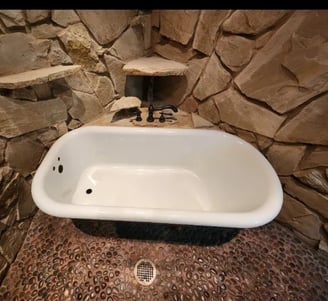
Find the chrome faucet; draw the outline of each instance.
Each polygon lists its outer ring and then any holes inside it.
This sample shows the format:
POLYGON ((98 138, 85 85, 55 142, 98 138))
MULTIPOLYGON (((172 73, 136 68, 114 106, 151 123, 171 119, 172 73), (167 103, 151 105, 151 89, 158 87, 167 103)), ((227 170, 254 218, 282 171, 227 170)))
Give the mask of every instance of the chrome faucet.
MULTIPOLYGON (((153 115, 154 111, 159 111, 167 109, 171 109, 174 112, 178 112, 178 108, 173 105, 165 105, 158 107, 155 108, 153 105, 149 105, 148 109, 148 113, 147 122, 154 122, 154 119, 153 115)), ((161 112, 161 117, 159 119, 160 122, 165 122, 164 112, 161 112)))

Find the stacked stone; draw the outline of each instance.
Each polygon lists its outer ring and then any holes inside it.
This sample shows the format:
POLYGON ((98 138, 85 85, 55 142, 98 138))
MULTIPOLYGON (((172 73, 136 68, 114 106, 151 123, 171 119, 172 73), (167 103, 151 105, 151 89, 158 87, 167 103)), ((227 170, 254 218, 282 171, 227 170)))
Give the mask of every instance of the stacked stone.
POLYGON ((127 60, 134 59, 143 55, 144 47, 141 25, 129 26, 138 11, 115 11, 105 10, 101 11, 47 10, 0 10, 0 76, 13 75, 10 89, 0 88, 0 283, 14 259, 24 239, 31 220, 36 210, 31 194, 31 181, 34 173, 49 147, 61 136, 68 131, 76 128, 104 113, 114 100, 124 95, 125 75, 121 69, 127 60), (15 77, 26 71, 55 66, 59 65, 81 65, 80 71, 59 79, 45 81, 42 71, 32 85, 21 87, 21 84, 15 84, 15 77))
POLYGON ((152 12, 152 30, 154 51, 160 56, 185 63, 189 66, 186 77, 175 83, 176 88, 170 97, 182 109, 188 112, 194 112, 217 125, 223 130, 239 136, 252 144, 264 154, 276 169, 284 188, 284 205, 277 220, 293 229, 296 234, 311 245, 328 251, 328 102, 328 63, 327 41, 328 11, 246 10, 204 10, 180 11, 162 10, 152 12))

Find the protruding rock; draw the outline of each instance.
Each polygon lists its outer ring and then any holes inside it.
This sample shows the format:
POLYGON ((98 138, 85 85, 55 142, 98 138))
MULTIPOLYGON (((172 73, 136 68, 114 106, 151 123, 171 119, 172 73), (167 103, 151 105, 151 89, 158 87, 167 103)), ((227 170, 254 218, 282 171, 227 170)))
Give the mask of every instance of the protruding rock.
POLYGON ((9 141, 6 150, 6 160, 11 168, 17 171, 25 177, 35 171, 39 163, 44 151, 44 147, 43 145, 28 138, 17 138, 9 141))
POLYGON ((215 105, 214 101, 210 98, 210 99, 202 103, 198 106, 198 109, 199 115, 207 120, 208 120, 215 124, 219 122, 220 120, 220 116, 215 105))
POLYGON ((219 110, 220 114, 221 120, 237 127, 257 133, 272 138, 286 117, 280 116, 260 106, 250 102, 236 91, 231 88, 221 93, 214 96, 212 96, 219 110))
POLYGON ((32 35, 18 32, 14 33, 11 33, 0 36, 0 75, 5 75, 17 73, 25 71, 49 66, 46 56, 49 48, 44 48, 45 44, 35 39, 32 35))
POLYGON ((56 65, 65 64, 63 65, 71 64, 73 63, 71 59, 63 50, 60 46, 58 41, 56 40, 52 42, 50 50, 48 57, 49 61, 50 61, 51 65, 56 65))
POLYGON ((59 136, 58 130, 55 128, 49 128, 51 129, 47 129, 43 132, 38 135, 38 139, 44 146, 49 147, 52 145, 59 136))
POLYGON ((324 194, 328 194, 328 182, 325 176, 324 172, 317 169, 309 169, 305 170, 301 170, 294 172, 294 177, 295 175, 298 179, 300 181, 306 185, 310 186, 315 189, 324 194))
POLYGON ((45 39, 56 38, 56 37, 58 33, 61 29, 60 27, 54 26, 55 25, 45 23, 37 26, 32 27, 32 35, 37 38, 40 39, 45 39))
POLYGON ((190 96, 185 99, 185 101, 178 107, 182 110, 186 112, 192 113, 196 112, 198 107, 198 103, 196 99, 192 96, 190 96))
POLYGON ((71 130, 81 127, 83 124, 78 120, 73 119, 69 122, 68 127, 70 130, 71 130))
POLYGON ((36 10, 32 9, 30 10, 26 10, 25 12, 27 21, 30 23, 34 23, 45 19, 49 17, 50 10, 36 10))
POLYGON ((274 32, 275 31, 270 31, 263 34, 263 35, 256 39, 254 47, 255 49, 259 49, 263 47, 269 40, 272 36, 274 32))
POLYGON ((228 32, 240 34, 257 34, 271 27, 279 21, 287 12, 286 10, 236 10, 223 24, 223 30, 228 32))
POLYGON ((217 57, 215 53, 213 53, 208 62, 204 72, 202 76, 198 82, 193 92, 194 96, 201 101, 212 95, 216 94, 226 88, 231 78, 230 74, 225 70, 220 62, 217 57))
POLYGON ((23 88, 29 86, 39 85, 54 80, 73 74, 82 68, 78 65, 69 66, 65 66, 59 65, 55 66, 49 67, 13 74, 0 77, 0 88, 13 89, 23 88))
POLYGON ((58 34, 58 36, 65 46, 68 53, 74 62, 83 66, 86 70, 94 72, 105 72, 106 68, 99 60, 96 51, 95 43, 93 43, 91 38, 86 28, 80 23, 69 26, 58 34))
POLYGON ((94 91, 103 107, 104 107, 112 101, 115 97, 116 96, 114 87, 111 80, 106 76, 99 76, 93 73, 87 73, 87 76, 94 91))
POLYGON ((308 187, 303 185, 295 180, 291 177, 279 177, 283 185, 284 190, 290 195, 299 200, 305 204, 309 207, 316 211, 326 218, 328 218, 328 197, 308 187))
POLYGON ((286 194, 284 194, 284 201, 283 206, 280 213, 276 219, 281 222, 289 225, 299 231, 303 234, 312 239, 319 240, 320 238, 320 232, 321 222, 319 217, 313 212, 309 210, 300 202, 286 194))
POLYGON ((127 30, 117 39, 109 50, 109 53, 125 62, 144 56, 144 44, 142 31, 140 27, 131 27, 127 30))
POLYGON ((119 95, 120 96, 124 96, 124 92, 126 79, 126 76, 122 69, 123 69, 124 63, 116 58, 112 56, 108 55, 104 55, 105 60, 108 71, 113 82, 116 90, 119 95))
POLYGON ((36 130, 48 127, 60 122, 65 121, 67 117, 66 107, 63 101, 60 98, 37 102, 19 101, 5 97, 0 96, 0 136, 11 138, 36 130))
POLYGON ((326 93, 310 103, 305 107, 295 116, 280 129, 277 133, 275 137, 276 140, 286 142, 295 142, 315 144, 328 145, 328 100, 328 94, 326 93))
POLYGON ((313 150, 307 155, 305 156, 300 164, 300 167, 303 169, 317 167, 324 166, 328 167, 328 147, 319 147, 321 146, 317 147, 313 150))
POLYGON ((129 97, 123 97, 115 101, 111 107, 110 111, 117 111, 121 109, 135 107, 140 107, 141 105, 141 101, 140 99, 136 97, 131 96, 129 97))
POLYGON ((153 56, 154 57, 144 57, 133 60, 129 62, 123 67, 123 71, 129 74, 136 75, 159 76, 179 75, 183 75, 187 70, 187 66, 181 63, 153 56))
POLYGON ((255 134, 251 132, 239 129, 235 129, 237 136, 253 145, 254 147, 258 148, 256 141, 257 141, 256 138, 255 134))
POLYGON ((170 60, 174 60, 179 62, 186 63, 196 54, 194 50, 190 48, 186 48, 182 47, 177 43, 173 44, 174 43, 168 43, 163 45, 161 44, 156 44, 154 47, 154 51, 161 56, 165 58, 170 60))
POLYGON ((251 60, 253 53, 254 41, 245 38, 240 36, 224 36, 219 39, 216 46, 216 52, 220 57, 223 63, 230 69, 234 71, 238 71, 251 60))
POLYGON ((136 11, 130 10, 79 10, 77 11, 82 21, 88 28, 92 33, 99 44, 103 45, 107 44, 112 41, 120 35, 127 27, 131 18, 136 14, 136 11))
POLYGON ((208 55, 211 55, 214 45, 216 39, 216 35, 220 25, 229 13, 229 10, 202 10, 200 14, 199 19, 195 33, 193 44, 193 48, 199 51, 208 55))
POLYGON ((160 10, 160 34, 165 36, 186 46, 191 39, 191 38, 194 33, 195 28, 198 18, 199 14, 199 10, 160 10))
POLYGON ((268 150, 266 154, 268 159, 275 169, 278 175, 292 175, 296 169, 305 152, 306 146, 296 145, 287 145, 274 143, 268 150))
POLYGON ((22 10, 0 10, 0 18, 7 28, 18 27, 22 27, 26 25, 24 15, 22 10))
POLYGON ((57 24, 61 26, 66 27, 69 25, 75 24, 76 23, 80 21, 80 19, 77 15, 74 10, 52 10, 52 15, 51 17, 53 21, 57 24))
POLYGON ((98 99, 95 95, 82 92, 78 91, 74 91, 73 94, 73 106, 70 108, 69 113, 72 117, 72 118, 80 120, 83 124, 90 121, 94 118, 103 113, 103 109, 99 103, 98 99))
POLYGON ((278 29, 266 44, 254 57, 245 69, 236 77, 235 82, 243 93, 252 98, 257 99, 266 103, 279 113, 284 113, 293 109, 317 95, 328 90, 328 83, 326 79, 328 68, 328 54, 322 49, 325 49, 326 29, 328 25, 327 11, 296 11, 283 26, 278 29))

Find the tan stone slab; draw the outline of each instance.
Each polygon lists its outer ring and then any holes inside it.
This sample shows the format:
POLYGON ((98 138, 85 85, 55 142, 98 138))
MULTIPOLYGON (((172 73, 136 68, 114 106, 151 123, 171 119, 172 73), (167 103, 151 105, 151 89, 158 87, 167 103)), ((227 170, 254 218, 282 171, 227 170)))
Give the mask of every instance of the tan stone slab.
POLYGON ((174 75, 179 76, 184 75, 187 69, 186 65, 175 61, 169 60, 164 59, 159 57, 143 57, 138 59, 130 61, 123 67, 123 71, 129 74, 133 75, 156 76, 165 76, 174 75))
POLYGON ((59 66, 49 67, 28 71, 10 75, 0 77, 0 88, 12 89, 23 88, 28 86, 40 84, 45 83, 50 81, 68 76, 80 70, 81 66, 77 65, 64 66, 60 65, 59 66))

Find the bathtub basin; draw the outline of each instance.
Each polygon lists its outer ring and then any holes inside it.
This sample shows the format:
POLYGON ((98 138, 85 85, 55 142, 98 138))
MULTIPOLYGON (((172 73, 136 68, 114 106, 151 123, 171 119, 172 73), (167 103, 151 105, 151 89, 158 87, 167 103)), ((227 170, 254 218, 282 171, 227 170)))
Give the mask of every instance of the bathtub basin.
POLYGON ((168 223, 243 228, 256 227, 267 223, 276 217, 282 206, 282 190, 280 182, 273 168, 263 155, 251 145, 243 140, 225 132, 213 130, 90 126, 74 130, 64 135, 54 143, 37 170, 32 183, 32 196, 37 206, 46 213, 54 216, 72 218, 168 223))

